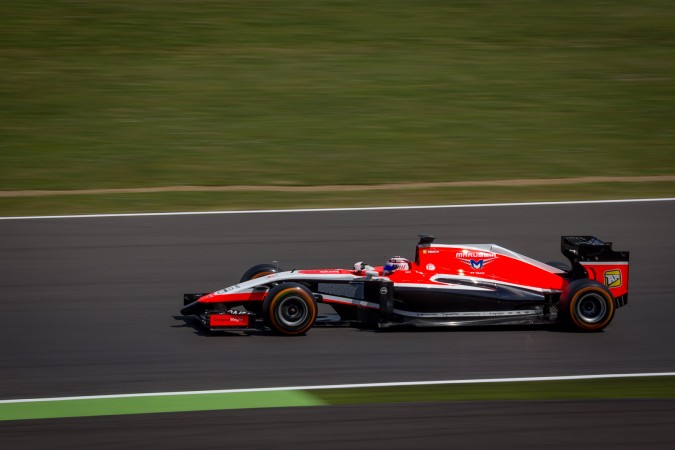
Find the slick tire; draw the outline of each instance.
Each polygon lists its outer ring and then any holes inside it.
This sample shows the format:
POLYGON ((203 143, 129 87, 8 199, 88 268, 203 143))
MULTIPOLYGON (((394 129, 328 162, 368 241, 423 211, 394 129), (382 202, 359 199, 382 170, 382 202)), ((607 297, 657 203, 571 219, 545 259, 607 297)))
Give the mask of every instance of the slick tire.
POLYGON ((244 282, 264 276, 279 272, 280 270, 276 265, 270 264, 260 264, 254 266, 247 270, 241 278, 240 282, 244 282))
POLYGON ((301 284, 288 282, 277 285, 268 292, 263 303, 263 317, 266 325, 276 333, 290 336, 304 334, 310 329, 316 320, 318 309, 317 303, 311 291, 301 284))
POLYGON ((613 296, 607 287, 593 280, 585 279, 580 279, 573 282, 566 288, 561 297, 561 310, 564 323, 573 329, 588 332, 599 331, 606 327, 614 317, 615 307, 613 296))

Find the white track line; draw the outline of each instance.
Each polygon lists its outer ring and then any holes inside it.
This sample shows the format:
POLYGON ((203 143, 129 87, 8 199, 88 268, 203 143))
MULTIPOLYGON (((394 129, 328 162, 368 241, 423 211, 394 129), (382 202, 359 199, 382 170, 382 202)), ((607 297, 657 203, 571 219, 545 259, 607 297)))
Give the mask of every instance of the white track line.
POLYGON ((191 212, 168 212, 144 213, 98 214, 71 215, 33 216, 22 216, 0 217, 0 220, 56 219, 99 218, 134 217, 205 215, 250 214, 304 213, 311 212, 330 212, 363 211, 408 210, 433 209, 456 208, 497 207, 522 206, 572 205, 599 204, 652 202, 664 202, 675 201, 675 198, 644 198, 638 199, 598 200, 575 201, 541 202, 502 203, 474 204, 436 205, 402 206, 368 207, 340 208, 294 209, 258 210, 195 211, 191 212))
POLYGON ((398 382, 351 384, 333 385, 305 386, 237 389, 171 392, 122 394, 66 397, 0 400, 0 404, 60 401, 108 399, 143 397, 158 397, 215 394, 246 393, 282 391, 364 388, 391 387, 439 385, 522 382, 553 381, 626 378, 675 376, 675 372, 651 372, 645 373, 608 374, 563 376, 531 377, 451 380, 432 381, 398 382))

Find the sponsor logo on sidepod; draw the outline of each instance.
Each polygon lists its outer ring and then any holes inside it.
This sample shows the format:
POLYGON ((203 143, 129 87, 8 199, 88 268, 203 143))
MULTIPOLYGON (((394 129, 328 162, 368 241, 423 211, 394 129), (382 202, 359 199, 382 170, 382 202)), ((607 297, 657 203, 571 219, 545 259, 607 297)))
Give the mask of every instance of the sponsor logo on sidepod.
POLYGON ((606 286, 612 288, 620 287, 622 284, 621 271, 618 269, 611 269, 613 270, 608 270, 604 272, 604 278, 606 286))
POLYGON ((469 265, 472 269, 477 270, 483 269, 487 265, 494 261, 497 258, 495 254, 491 252, 473 251, 465 251, 461 252, 457 252, 455 257, 465 264, 469 265))

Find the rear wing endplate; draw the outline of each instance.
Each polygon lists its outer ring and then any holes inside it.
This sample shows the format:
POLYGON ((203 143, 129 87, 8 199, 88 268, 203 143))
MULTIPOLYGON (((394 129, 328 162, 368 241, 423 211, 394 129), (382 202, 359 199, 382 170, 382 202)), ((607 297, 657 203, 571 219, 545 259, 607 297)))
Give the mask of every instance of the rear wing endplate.
POLYGON ((629 261, 629 252, 625 251, 613 251, 611 242, 605 242, 594 236, 561 236, 561 253, 572 263, 572 271, 575 277, 585 277, 585 270, 580 263, 615 262, 625 262, 629 261))

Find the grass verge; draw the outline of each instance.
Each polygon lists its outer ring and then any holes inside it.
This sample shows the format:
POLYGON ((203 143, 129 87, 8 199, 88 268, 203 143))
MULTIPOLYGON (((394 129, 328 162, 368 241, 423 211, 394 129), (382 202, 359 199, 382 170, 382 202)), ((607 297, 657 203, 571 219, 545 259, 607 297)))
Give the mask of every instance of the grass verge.
POLYGON ((469 401, 544 400, 598 399, 657 398, 675 398, 675 377, 645 377, 641 378, 549 381, 444 385, 343 389, 309 391, 316 397, 328 404, 348 404, 450 401, 469 401))
POLYGON ((257 0, 253 1, 173 0, 36 0, 4 2, 0 23, 0 190, 105 188, 184 185, 308 185, 567 177, 603 175, 625 176, 675 173, 675 11, 670 0, 609 0, 601 2, 578 0, 479 0, 468 2, 441 2, 434 0, 257 0))
POLYGON ((477 401, 625 399, 670 399, 675 398, 675 377, 671 376, 653 377, 613 378, 577 380, 504 382, 408 386, 319 389, 216 393, 166 394, 149 394, 145 396, 133 396, 109 398, 82 398, 51 400, 38 400, 15 402, 0 402, 0 421, 112 415, 120 415, 193 411, 355 404, 418 402, 477 401))
POLYGON ((282 407, 315 406, 324 404, 321 400, 302 391, 289 391, 264 392, 197 394, 191 395, 169 395, 145 397, 110 398, 100 398, 10 403, 0 404, 0 421, 93 416, 196 411, 282 407))

